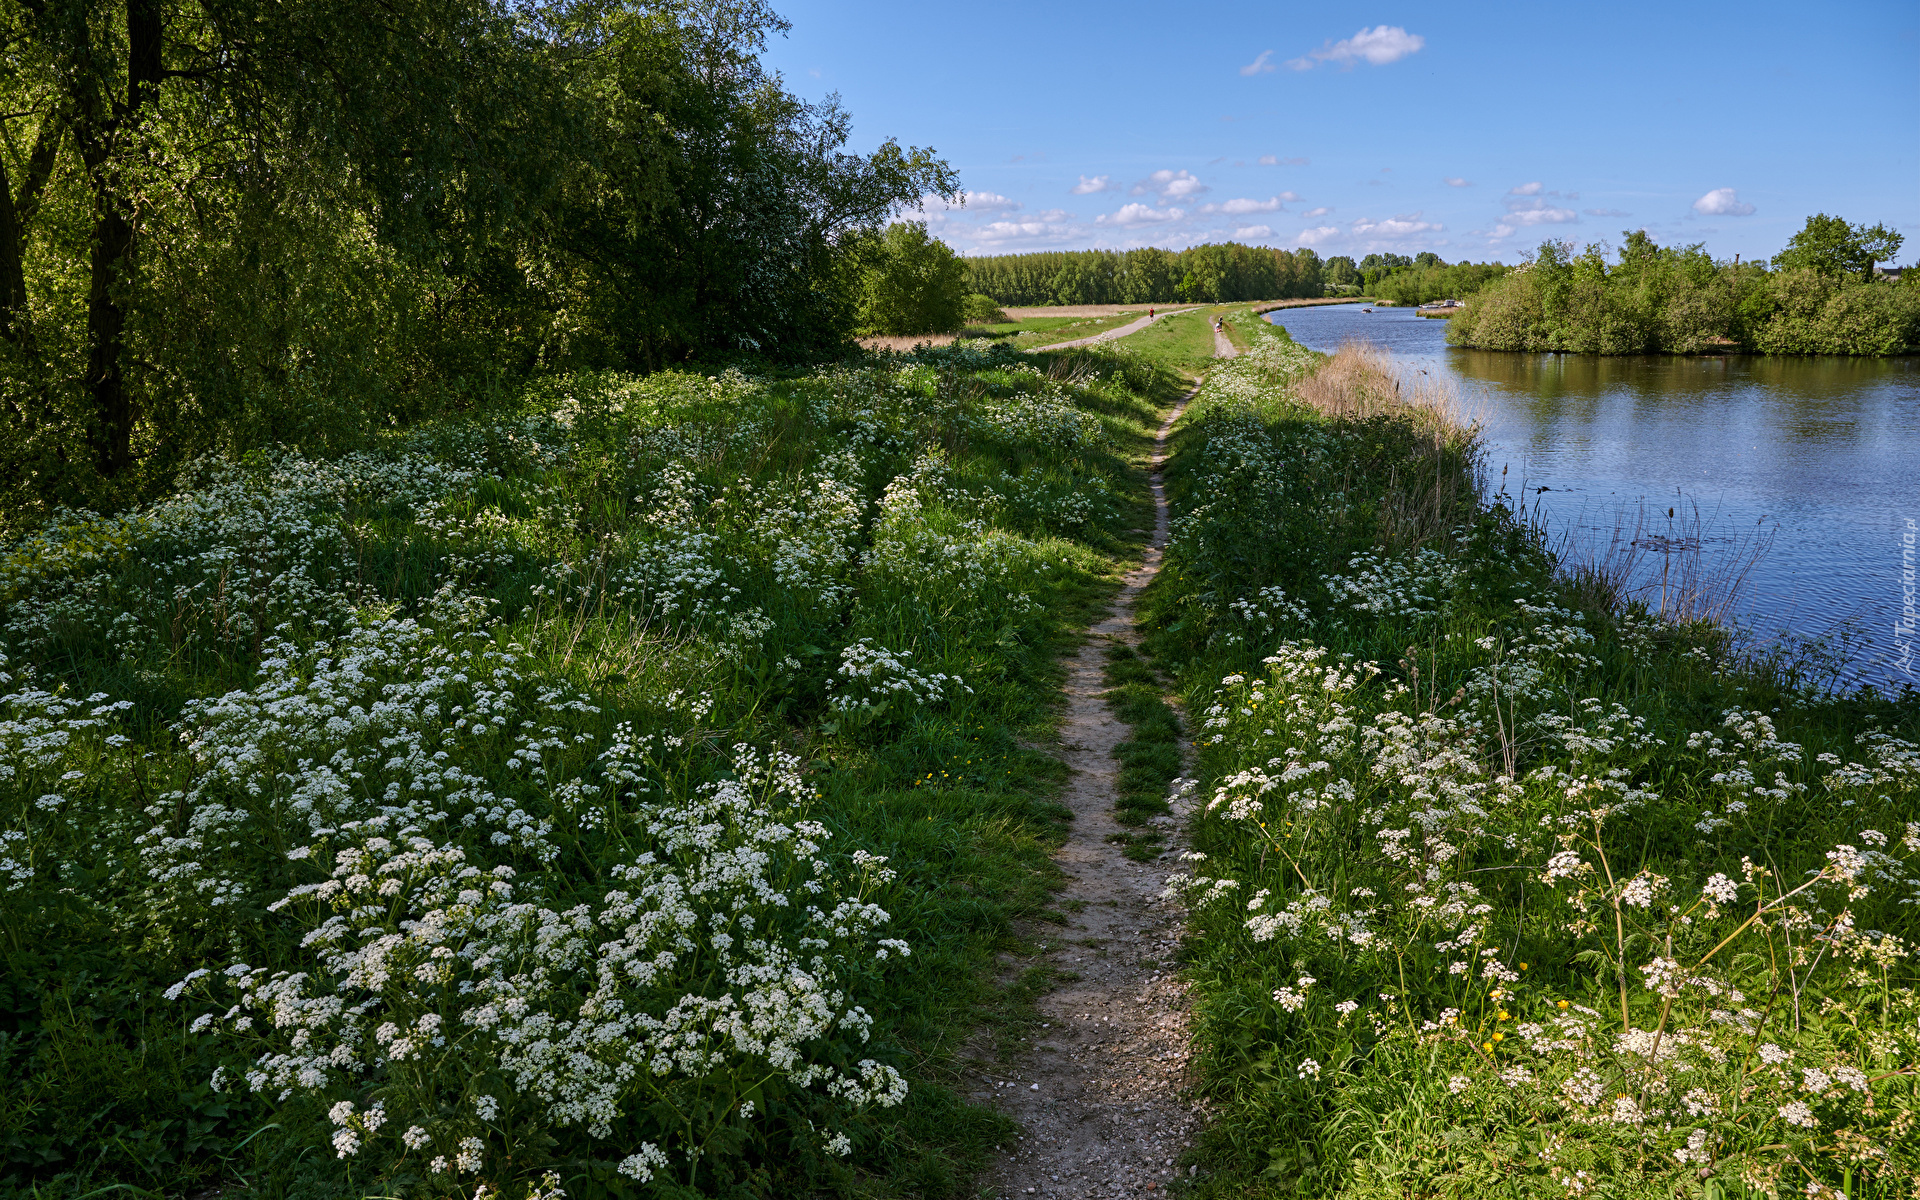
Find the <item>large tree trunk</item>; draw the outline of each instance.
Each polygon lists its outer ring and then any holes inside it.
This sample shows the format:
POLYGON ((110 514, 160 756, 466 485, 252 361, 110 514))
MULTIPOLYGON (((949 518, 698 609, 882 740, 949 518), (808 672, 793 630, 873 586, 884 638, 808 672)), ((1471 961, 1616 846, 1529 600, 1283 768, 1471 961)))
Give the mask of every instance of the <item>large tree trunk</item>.
POLYGON ((4 160, 0 158, 0 339, 15 341, 25 336, 21 326, 28 300, 24 275, 24 258, 28 232, 38 207, 40 196, 51 174, 61 134, 58 114, 50 113, 43 120, 16 196, 4 160))
MULTIPOLYGON (((130 200, 118 194, 112 169, 94 169, 95 222, 92 240, 88 305, 88 362, 86 383, 94 408, 89 440, 97 468, 103 477, 116 477, 132 464, 131 438, 136 412, 124 373, 126 310, 120 291, 134 282, 137 250, 137 224, 130 200)), ((117 132, 124 135, 138 131, 142 108, 156 99, 163 72, 161 45, 163 29, 159 0, 125 0, 129 53, 126 103, 112 120, 117 132)))
POLYGON ((11 182, 3 156, 0 156, 0 339, 14 340, 17 315, 24 309, 26 301, 22 249, 25 239, 16 212, 11 182))

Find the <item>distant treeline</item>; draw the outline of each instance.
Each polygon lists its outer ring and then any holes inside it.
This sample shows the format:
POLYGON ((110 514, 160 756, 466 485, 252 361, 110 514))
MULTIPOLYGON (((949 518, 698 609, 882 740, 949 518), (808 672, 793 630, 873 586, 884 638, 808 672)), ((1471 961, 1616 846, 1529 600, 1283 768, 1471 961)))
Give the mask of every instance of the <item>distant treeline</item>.
POLYGON ((1287 251, 1227 243, 1197 246, 1178 252, 1153 247, 1122 252, 1102 250, 1036 253, 968 259, 968 290, 989 296, 1004 305, 1218 302, 1324 296, 1326 263, 1312 250, 1287 251))
POLYGON ((1425 265, 1418 264, 1395 269, 1376 278, 1370 286, 1364 286, 1362 290, 1379 300, 1396 304, 1413 305, 1448 299, 1460 299, 1479 292, 1491 282, 1505 275, 1511 268, 1496 262, 1478 264, 1465 261, 1451 265, 1441 262, 1425 265))
POLYGON ((968 289, 1006 305, 1211 302, 1317 297, 1342 294, 1373 295, 1385 300, 1410 304, 1471 294, 1509 269, 1499 264, 1448 264, 1429 251, 1413 257, 1373 253, 1358 261, 1346 256, 1321 257, 1312 249, 1286 250, 1226 243, 1197 246, 1179 252, 1150 247, 1126 252, 1100 250, 1034 253, 968 259, 968 289))
POLYGON ((1516 351, 1564 351, 1602 354, 1695 353, 1722 347, 1771 354, 1891 355, 1920 349, 1920 280, 1911 268, 1900 282, 1874 273, 1874 264, 1892 259, 1903 239, 1885 226, 1857 227, 1824 214, 1815 217, 1771 263, 1715 261, 1700 245, 1660 247, 1642 231, 1626 233, 1617 261, 1609 261, 1609 247, 1592 244, 1576 256, 1568 243, 1545 242, 1533 258, 1495 282, 1449 324, 1448 341, 1469 347, 1516 351))

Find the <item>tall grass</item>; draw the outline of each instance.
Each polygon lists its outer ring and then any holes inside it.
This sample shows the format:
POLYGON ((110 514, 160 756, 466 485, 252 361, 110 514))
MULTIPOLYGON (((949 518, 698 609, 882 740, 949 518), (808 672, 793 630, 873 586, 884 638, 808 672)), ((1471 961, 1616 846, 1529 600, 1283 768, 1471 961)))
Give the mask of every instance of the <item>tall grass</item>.
POLYGON ((1201 1194, 1395 1196, 1488 1192, 1543 1196, 1890 1196, 1911 1192, 1920 1173, 1912 1129, 1920 1117, 1915 858, 1920 856, 1920 700, 1812 689, 1766 660, 1740 657, 1708 616, 1717 591, 1706 581, 1664 611, 1586 564, 1558 560, 1518 507, 1476 490, 1473 435, 1359 349, 1326 360, 1255 328, 1247 366, 1212 376, 1179 434, 1174 462, 1175 537, 1144 612, 1145 649, 1180 678, 1195 723, 1201 794, 1191 864, 1169 886, 1192 911, 1187 956, 1214 1124, 1201 1194))

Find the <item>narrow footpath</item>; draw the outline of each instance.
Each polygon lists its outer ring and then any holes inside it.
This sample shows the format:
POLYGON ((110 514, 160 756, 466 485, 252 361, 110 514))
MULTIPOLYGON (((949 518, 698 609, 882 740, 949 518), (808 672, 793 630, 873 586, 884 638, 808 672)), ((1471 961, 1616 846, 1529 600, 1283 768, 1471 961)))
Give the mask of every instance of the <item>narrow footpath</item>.
MULTIPOLYGON (((1064 932, 1051 938, 1045 959, 1066 983, 1038 1001, 1042 1025, 1027 1056, 1001 1074, 985 1064, 973 1075, 975 1099, 990 1099, 1021 1125, 1023 1135, 984 1172, 977 1195, 992 1198, 1147 1196, 1162 1191, 1202 1123, 1188 1092, 1188 1000, 1174 966, 1184 915, 1177 905, 1159 898, 1170 857, 1155 864, 1132 863, 1107 836, 1124 832, 1112 815, 1118 769, 1111 752, 1129 733, 1103 699, 1105 648, 1114 641, 1133 643, 1135 600, 1159 570, 1169 533, 1169 513, 1161 474, 1169 432, 1192 396, 1181 399, 1158 432, 1151 470, 1156 521, 1149 549, 1070 666, 1059 755, 1074 771, 1064 802, 1075 812, 1069 839, 1056 856, 1068 879, 1056 905, 1069 919, 1064 932)), ((1161 817, 1175 854, 1188 810, 1177 798, 1173 817, 1161 817)), ((1233 357, 1234 348, 1216 333, 1217 355, 1233 357)))

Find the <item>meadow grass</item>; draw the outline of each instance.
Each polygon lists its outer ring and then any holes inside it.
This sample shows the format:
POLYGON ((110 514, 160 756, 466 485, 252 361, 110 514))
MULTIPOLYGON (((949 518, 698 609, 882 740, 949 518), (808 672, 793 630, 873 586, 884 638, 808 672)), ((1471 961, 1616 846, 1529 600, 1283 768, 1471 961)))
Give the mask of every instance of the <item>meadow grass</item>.
POLYGON ((1170 372, 1190 380, 1196 379, 1207 370, 1214 359, 1212 321, 1227 314, 1247 312, 1246 305, 1205 307, 1179 312, 1157 320, 1150 326, 1119 340, 1120 352, 1159 371, 1170 372))
POLYGON ((1171 824, 1168 794, 1182 767, 1182 723, 1163 693, 1164 684, 1155 670, 1129 645, 1117 642, 1108 648, 1104 678, 1108 688, 1105 698, 1113 714, 1130 727, 1130 736, 1113 750, 1120 767, 1116 782, 1115 819, 1127 829, 1110 837, 1122 845, 1126 856, 1136 861, 1151 861, 1163 853, 1164 827, 1171 824))
POLYGON ((1054 888, 1063 767, 1045 753, 1065 652, 1106 600, 1152 524, 1142 463, 1170 378, 1122 357, 961 345, 792 373, 568 377, 530 389, 515 412, 399 436, 378 453, 207 464, 183 493, 121 515, 69 513, 0 548, 0 1075, 0 1190, 33 1196, 180 1195, 210 1187, 265 1196, 621 1196, 954 1195, 1011 1126, 955 1093, 957 1047, 976 1030, 1013 1045, 1043 979, 995 980, 1054 888))
POLYGON ((1889 1197, 1913 1194, 1920 1165, 1920 1022, 1912 948, 1920 936, 1920 697, 1823 691, 1739 649, 1712 623, 1663 617, 1563 570, 1520 514, 1474 487, 1475 439, 1442 409, 1414 403, 1379 358, 1351 349, 1329 361, 1251 315, 1238 320, 1251 352, 1212 373, 1180 426, 1168 471, 1175 534, 1141 617, 1147 653, 1179 678, 1198 744, 1198 808, 1189 863, 1168 888, 1191 908, 1186 974, 1194 990, 1204 1095, 1214 1108, 1194 1194, 1210 1196, 1522 1196, 1889 1197))

